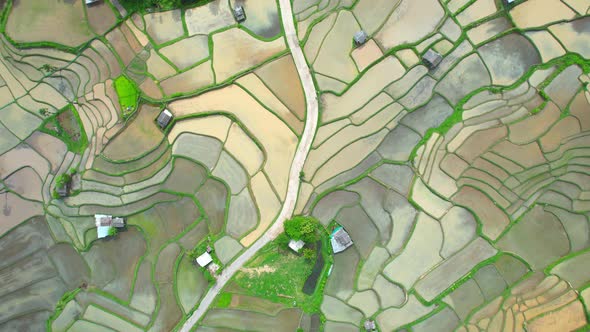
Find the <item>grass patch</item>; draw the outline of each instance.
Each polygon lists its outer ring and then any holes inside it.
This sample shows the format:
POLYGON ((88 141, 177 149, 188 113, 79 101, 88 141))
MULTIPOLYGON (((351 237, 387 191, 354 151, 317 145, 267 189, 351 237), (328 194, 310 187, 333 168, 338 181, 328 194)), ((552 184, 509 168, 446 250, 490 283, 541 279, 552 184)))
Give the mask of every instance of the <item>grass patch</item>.
POLYGON ((138 104, 140 93, 138 88, 136 84, 125 76, 122 75, 115 79, 114 84, 115 90, 116 90, 121 108, 122 118, 127 119, 136 109, 138 104))
POLYGON ((232 299, 232 295, 233 294, 225 292, 218 296, 215 306, 219 308, 228 308, 231 303, 232 299))
MULTIPOLYGON (((78 154, 82 154, 88 145, 88 140, 78 113, 74 106, 71 103, 61 110, 47 118, 41 127, 41 131, 56 137, 64 142, 67 146, 68 150, 78 154)), ((44 116, 49 115, 46 109, 42 109, 38 111, 44 116)))
MULTIPOLYGON (((325 280, 320 280, 314 293, 307 295, 303 292, 304 283, 312 272, 315 261, 307 259, 283 248, 276 240, 263 247, 255 258, 245 265, 245 271, 238 272, 234 278, 235 284, 242 290, 244 294, 267 299, 273 302, 283 304, 288 307, 300 307, 304 312, 313 313, 319 312, 323 296, 323 287, 325 280)), ((322 273, 321 279, 327 278, 327 273, 322 273)))

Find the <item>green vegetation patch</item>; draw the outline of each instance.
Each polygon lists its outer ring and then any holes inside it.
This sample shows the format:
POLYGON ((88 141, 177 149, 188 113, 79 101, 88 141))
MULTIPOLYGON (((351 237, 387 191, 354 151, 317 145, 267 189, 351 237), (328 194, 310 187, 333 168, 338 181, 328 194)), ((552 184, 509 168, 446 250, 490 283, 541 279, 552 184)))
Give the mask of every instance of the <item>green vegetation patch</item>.
POLYGON ((187 8, 196 6, 200 6, 208 3, 213 0, 121 0, 120 2, 123 6, 128 12, 144 12, 147 10, 159 9, 160 10, 167 10, 179 8, 187 8))
POLYGON ((51 325, 60 315, 64 310, 66 306, 70 301, 74 300, 75 296, 83 289, 79 288, 76 288, 71 291, 65 293, 57 303, 54 311, 48 319, 46 323, 47 330, 51 332, 51 325))
POLYGON ((137 108, 138 103, 140 94, 139 90, 137 86, 133 81, 122 75, 115 79, 114 84, 118 97, 121 108, 122 115, 124 119, 128 118, 137 108))
POLYGON ((273 241, 260 250, 259 254, 252 261, 247 264, 243 270, 236 274, 234 281, 246 294, 267 299, 276 302, 283 303, 290 307, 294 305, 304 307, 304 311, 308 307, 313 296, 305 295, 302 290, 305 281, 312 271, 312 263, 302 256, 299 256, 282 248, 277 241, 273 241))
POLYGON ((319 238, 317 232, 319 228, 319 222, 315 218, 306 216, 296 216, 291 219, 286 221, 284 225, 285 232, 288 237, 295 240, 302 240, 307 243, 312 243, 316 242, 319 238))
MULTIPOLYGON (((327 232, 321 228, 319 222, 311 217, 297 216, 285 223, 286 233, 281 234, 277 239, 263 247, 257 255, 239 272, 234 276, 234 284, 241 294, 260 298, 283 304, 287 307, 298 307, 308 313, 319 313, 323 295, 323 290, 332 261, 329 246, 329 241, 327 232), (301 254, 297 254, 288 248, 289 238, 295 238, 309 241, 301 254), (304 286, 312 273, 314 274, 313 287, 308 286, 307 294, 303 292, 304 286), (321 264, 316 264, 319 259, 321 264)), ((224 304, 220 296, 219 303, 224 304)))
POLYGON ((232 299, 232 293, 229 293, 225 292, 221 294, 218 296, 215 306, 219 308, 227 308, 230 306, 232 299))
MULTIPOLYGON (((78 113, 73 105, 69 104, 61 110, 47 118, 44 122, 41 128, 41 131, 56 137, 64 142, 67 146, 69 150, 75 153, 82 154, 88 145, 88 140, 78 113)), ((39 112, 41 115, 46 116, 50 114, 47 109, 40 109, 39 112)))

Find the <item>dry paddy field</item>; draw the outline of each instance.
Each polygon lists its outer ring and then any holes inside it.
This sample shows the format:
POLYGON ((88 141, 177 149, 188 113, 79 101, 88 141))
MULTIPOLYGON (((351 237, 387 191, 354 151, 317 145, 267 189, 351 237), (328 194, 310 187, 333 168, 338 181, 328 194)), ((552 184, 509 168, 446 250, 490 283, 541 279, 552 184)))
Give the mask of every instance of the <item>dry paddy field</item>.
MULTIPOLYGON (((196 331, 358 331, 367 320, 375 321, 380 331, 573 331, 587 326, 590 313, 590 141, 590 2, 583 0, 527 0, 508 6, 493 0, 338 0, 292 0, 298 38, 316 84, 321 113, 317 131, 302 173, 296 213, 314 216, 326 227, 344 226, 354 245, 329 259, 332 271, 312 307, 273 295, 259 298, 231 281, 197 327, 196 331), (428 68, 421 59, 430 48, 442 55, 437 68, 428 68), (361 29, 369 35, 366 44, 355 47, 352 36, 361 29)), ((213 283, 208 272, 196 265, 193 256, 211 246, 215 262, 225 267, 262 236, 278 215, 286 195, 290 167, 306 121, 306 103, 295 65, 284 38, 277 1, 215 0, 199 7, 128 14, 115 0, 88 7, 81 1, 5 0, 0 51, 0 331, 173 331, 181 326, 213 283), (94 214, 126 217, 127 226, 116 235, 98 240, 94 214), (136 109, 123 111, 115 83, 123 75, 139 95, 136 109), (55 191, 65 173, 73 175, 70 195, 59 199, 55 191), (165 108, 175 117, 163 130, 155 120, 165 108), (248 20, 239 24, 233 19, 232 8, 243 4, 248 20)), ((274 271, 266 269, 239 273, 265 273, 271 279, 274 271)))

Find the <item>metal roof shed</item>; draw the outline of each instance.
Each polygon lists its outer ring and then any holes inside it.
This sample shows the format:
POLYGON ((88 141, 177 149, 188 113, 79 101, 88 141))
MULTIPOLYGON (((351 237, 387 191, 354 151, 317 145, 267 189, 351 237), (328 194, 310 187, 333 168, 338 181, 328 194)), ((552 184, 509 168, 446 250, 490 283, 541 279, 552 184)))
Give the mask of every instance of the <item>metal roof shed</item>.
POLYGON ((330 237, 332 247, 335 254, 343 251, 349 247, 352 246, 353 242, 348 233, 344 229, 344 228, 340 226, 333 231, 330 237))
POLYGON ((355 34, 353 38, 354 42, 357 47, 362 45, 367 42, 368 38, 368 36, 366 32, 361 30, 356 33, 355 34))
POLYGON ((173 116, 171 112, 168 110, 166 109, 162 111, 156 120, 158 125, 163 129, 167 127, 170 122, 173 118, 173 116))
POLYGON ((237 22, 240 23, 246 20, 246 17, 245 12, 243 6, 239 5, 237 5, 234 9, 234 17, 237 22))
POLYGON ((439 65, 442 60, 442 58, 441 54, 440 54, 435 51, 431 49, 429 49, 424 55, 422 59, 423 63, 430 69, 434 69, 435 68, 439 65))
POLYGON ((201 267, 205 267, 213 261, 212 256, 208 253, 206 252, 204 253, 196 259, 196 261, 201 267))
POLYGON ((288 245, 290 249, 292 249, 294 252, 299 253, 300 251, 304 246, 305 245, 304 241, 300 240, 295 240, 291 239, 288 245))
POLYGON ((374 331, 376 329, 376 325, 374 321, 372 320, 368 320, 364 322, 364 327, 366 331, 374 331))

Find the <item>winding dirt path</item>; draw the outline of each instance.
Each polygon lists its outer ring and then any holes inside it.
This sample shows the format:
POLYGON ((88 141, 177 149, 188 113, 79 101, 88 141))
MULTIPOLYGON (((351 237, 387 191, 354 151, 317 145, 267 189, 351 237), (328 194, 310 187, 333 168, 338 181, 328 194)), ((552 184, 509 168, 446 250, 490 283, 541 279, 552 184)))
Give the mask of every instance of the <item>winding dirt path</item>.
POLYGON ((318 106, 317 95, 310 71, 299 44, 293 19, 292 9, 290 0, 279 0, 282 22, 285 31, 287 42, 294 60, 304 91, 306 99, 306 119, 304 131, 299 142, 291 167, 286 198, 278 217, 273 224, 256 242, 240 255, 237 259, 224 269, 216 284, 210 289, 201 301, 196 311, 189 317, 180 330, 184 332, 189 332, 192 328, 202 317, 218 294, 235 273, 263 247, 275 238, 282 232, 284 221, 292 215, 295 208, 300 185, 299 176, 311 147, 318 123, 318 106))

